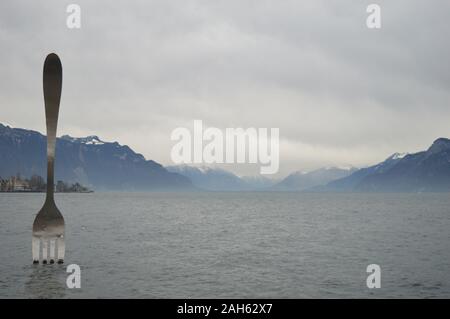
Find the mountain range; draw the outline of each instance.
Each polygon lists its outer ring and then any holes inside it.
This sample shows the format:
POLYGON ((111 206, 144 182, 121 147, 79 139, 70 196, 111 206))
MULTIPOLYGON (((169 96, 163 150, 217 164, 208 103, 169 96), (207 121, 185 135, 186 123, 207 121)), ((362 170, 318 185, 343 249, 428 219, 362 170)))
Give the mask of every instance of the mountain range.
POLYGON ((322 168, 309 172, 302 172, 298 171, 290 174, 280 181, 263 178, 257 187, 256 182, 260 177, 239 177, 227 171, 215 168, 182 166, 172 166, 167 169, 187 177, 192 180, 193 184, 203 189, 216 190, 236 190, 289 191, 320 192, 445 192, 450 191, 450 140, 446 138, 439 138, 425 151, 412 154, 402 153, 394 153, 383 161, 375 165, 359 169, 353 167, 343 168, 334 167, 322 168))
MULTIPOLYGON (((90 136, 83 138, 74 138, 66 135, 56 140, 55 180, 62 180, 73 183, 78 182, 95 190, 133 190, 140 191, 191 190, 195 188, 189 179, 184 176, 167 171, 163 166, 151 160, 146 160, 143 155, 136 153, 127 146, 114 142, 106 142, 95 136, 90 136)), ((14 176, 18 173, 29 178, 32 174, 46 176, 46 137, 38 132, 24 129, 14 128, 0 124, 0 176, 5 177, 14 176)))
POLYGON ((358 169, 351 167, 346 168, 330 167, 326 167, 308 172, 304 172, 298 171, 293 173, 289 175, 281 181, 272 187, 271 186, 271 190, 276 191, 302 191, 307 190, 314 187, 321 186, 325 185, 332 181, 349 176, 358 169))
MULTIPOLYGON (((395 153, 382 162, 375 165, 359 169, 330 167, 307 172, 295 172, 280 181, 262 176, 246 176, 240 177, 223 169, 211 167, 198 167, 183 165, 165 167, 154 161, 145 159, 143 155, 135 152, 130 148, 117 142, 106 142, 95 136, 76 138, 65 135, 57 139, 55 173, 56 180, 63 180, 70 183, 78 182, 95 190, 158 191, 186 190, 241 191, 261 190, 266 191, 352 192, 450 192, 450 140, 446 138, 436 139, 427 150, 411 154, 395 153)), ((0 176, 4 178, 19 174, 29 178, 32 174, 46 176, 46 137, 39 132, 7 126, 0 123, 0 176)))
POLYGON ((277 181, 263 176, 246 176, 240 177, 231 172, 220 168, 201 166, 175 165, 177 166, 170 166, 166 167, 168 171, 180 174, 190 179, 195 186, 203 190, 218 191, 248 191, 265 189, 273 185, 277 181))
POLYGON ((346 177, 333 181, 322 187, 317 187, 310 190, 315 191, 333 191, 372 192, 446 192, 450 191, 450 140, 446 138, 439 138, 433 142, 431 146, 425 151, 418 152, 413 154, 402 154, 396 153, 389 157, 384 161, 376 165, 361 169, 346 177))

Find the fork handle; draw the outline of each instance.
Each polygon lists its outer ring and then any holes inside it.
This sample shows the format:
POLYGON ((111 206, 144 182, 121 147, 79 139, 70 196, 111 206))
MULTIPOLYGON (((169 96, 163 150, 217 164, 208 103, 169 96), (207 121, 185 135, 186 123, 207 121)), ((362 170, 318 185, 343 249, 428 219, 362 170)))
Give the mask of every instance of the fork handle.
POLYGON ((53 200, 54 196, 54 173, 55 151, 56 135, 60 101, 62 85, 62 66, 59 58, 56 54, 52 53, 46 57, 43 70, 43 85, 45 108, 47 135, 47 200, 53 200))

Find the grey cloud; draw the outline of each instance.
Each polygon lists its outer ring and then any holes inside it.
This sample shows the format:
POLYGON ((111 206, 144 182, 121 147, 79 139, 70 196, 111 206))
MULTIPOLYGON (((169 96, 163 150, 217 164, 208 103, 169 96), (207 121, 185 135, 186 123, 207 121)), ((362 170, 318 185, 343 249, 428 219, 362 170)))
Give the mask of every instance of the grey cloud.
MULTIPOLYGON (((47 52, 55 51, 61 56, 64 69, 63 103, 61 111, 60 133, 83 135, 94 134, 128 144, 148 157, 164 163, 170 163, 170 133, 176 126, 191 125, 194 119, 201 119, 208 125, 220 127, 279 127, 283 144, 280 155, 283 172, 332 164, 371 164, 396 151, 413 151, 422 149, 439 136, 450 136, 449 115, 450 55, 448 14, 450 7, 449 1, 377 1, 382 7, 382 29, 369 31, 365 25, 367 3, 351 1, 227 1, 223 0, 183 1, 74 1, 82 7, 82 30, 68 30, 65 25, 67 3, 60 1, 7 1, 0 2, 1 81, 0 96, 0 121, 44 131, 41 79, 42 64, 47 52)), ((252 170, 246 167, 232 167, 241 173, 252 170)))

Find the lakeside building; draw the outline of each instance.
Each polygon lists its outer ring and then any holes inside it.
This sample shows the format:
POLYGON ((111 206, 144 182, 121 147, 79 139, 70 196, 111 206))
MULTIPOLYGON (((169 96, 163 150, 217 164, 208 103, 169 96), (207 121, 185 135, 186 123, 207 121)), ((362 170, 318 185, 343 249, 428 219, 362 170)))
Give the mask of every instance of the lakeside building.
MULTIPOLYGON (((21 178, 20 174, 15 175, 8 178, 4 178, 0 177, 0 192, 46 192, 46 184, 44 180, 41 176, 35 175, 28 179, 21 178)), ((55 192, 92 192, 92 191, 78 183, 71 184, 67 184, 62 181, 58 181, 54 187, 55 192)))

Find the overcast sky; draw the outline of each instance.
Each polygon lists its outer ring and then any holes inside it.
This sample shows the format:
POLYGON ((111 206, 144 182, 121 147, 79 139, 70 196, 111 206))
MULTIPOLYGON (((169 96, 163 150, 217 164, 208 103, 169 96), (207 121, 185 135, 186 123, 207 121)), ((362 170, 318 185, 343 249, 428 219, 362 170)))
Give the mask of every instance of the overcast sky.
MULTIPOLYGON (((126 144, 149 159, 171 165, 170 152, 173 145, 169 135, 177 127, 192 127, 194 118, 203 120, 205 126, 280 128, 280 176, 294 170, 309 170, 323 166, 346 165, 364 166, 378 162, 395 152, 413 152, 425 149, 438 137, 450 137, 450 1, 436 1, 343 1, 234 0, 126 1, 33 1, 1 0, 0 5, 0 122, 45 132, 42 80, 43 61, 48 53, 56 52, 62 60, 64 76, 58 135, 68 134, 74 136, 98 135, 101 139, 126 144), (368 29, 366 8, 371 2, 381 5, 382 29, 368 29), (71 2, 81 5, 81 29, 68 29, 66 8, 71 2)), ((253 174, 259 171, 259 165, 226 166, 238 174, 253 174)))

